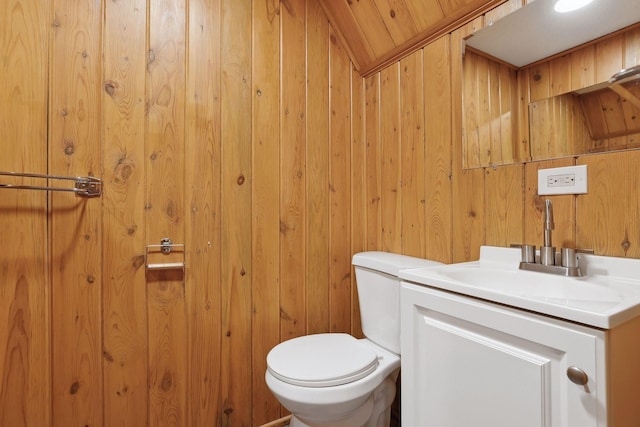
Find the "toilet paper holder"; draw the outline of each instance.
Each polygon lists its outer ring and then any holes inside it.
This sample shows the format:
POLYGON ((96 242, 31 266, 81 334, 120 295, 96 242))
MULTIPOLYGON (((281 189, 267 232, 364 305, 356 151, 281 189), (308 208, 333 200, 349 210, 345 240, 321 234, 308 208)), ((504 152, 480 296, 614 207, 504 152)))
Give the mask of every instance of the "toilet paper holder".
POLYGON ((154 245, 147 245, 145 254, 146 268, 147 271, 158 270, 170 270, 177 269, 184 270, 185 266, 185 245, 173 243, 172 239, 164 237, 166 238, 161 239, 160 244, 154 245), (169 262, 151 262, 151 260, 157 261, 159 257, 169 256, 174 255, 174 259, 176 254, 179 258, 177 261, 173 260, 169 262))

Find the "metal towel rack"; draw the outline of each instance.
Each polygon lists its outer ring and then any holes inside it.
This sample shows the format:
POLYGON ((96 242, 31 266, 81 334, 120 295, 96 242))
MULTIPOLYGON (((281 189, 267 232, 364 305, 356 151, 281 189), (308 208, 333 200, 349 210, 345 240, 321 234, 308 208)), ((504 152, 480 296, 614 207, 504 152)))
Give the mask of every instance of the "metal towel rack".
POLYGON ((97 197, 101 195, 102 191, 102 183, 101 179, 94 177, 71 177, 50 175, 29 173, 21 173, 0 171, 0 176, 21 177, 44 179, 67 180, 74 181, 74 188, 66 188, 46 186, 19 185, 11 184, 4 184, 0 183, 0 188, 34 190, 53 191, 72 192, 81 197, 97 197))

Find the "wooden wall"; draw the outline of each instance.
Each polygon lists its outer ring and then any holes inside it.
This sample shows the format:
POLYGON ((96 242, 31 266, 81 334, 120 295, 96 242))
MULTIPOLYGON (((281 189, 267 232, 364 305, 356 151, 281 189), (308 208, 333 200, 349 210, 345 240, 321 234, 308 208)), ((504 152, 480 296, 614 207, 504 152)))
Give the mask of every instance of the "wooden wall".
MULTIPOLYGON (((48 245, 49 233, 47 215, 48 200, 45 193, 38 192, 28 193, 0 189, 0 242, 5 248, 0 258, 0 426, 26 426, 51 425, 52 396, 51 359, 52 342, 51 305, 52 286, 48 267, 51 257, 48 245)), ((47 102, 49 82, 47 66, 50 14, 45 1, 34 1, 23 4, 7 1, 0 4, 0 74, 0 171, 19 167, 36 172, 47 171, 47 102)), ((31 180, 7 180, 1 181, 29 185, 31 180)))
MULTIPOLYGON (((361 194, 359 175, 363 173, 363 86, 316 0, 163 0, 159 1, 9 0, 0 5, 1 82, 0 87, 1 170, 103 177, 104 196, 86 200, 69 194, 3 190, 0 199, 0 239, 6 250, 0 258, 0 426, 257 426, 282 416, 283 410, 264 384, 266 352, 281 340, 312 332, 339 331, 360 334, 350 262, 351 253, 364 249, 363 225, 352 226, 352 194, 361 194), (145 272, 146 245, 158 245, 165 236, 184 246, 185 271, 145 272)), ((180 252, 159 260, 180 262, 180 252)))
MULTIPOLYGON (((556 242, 594 248, 598 254, 640 257, 639 151, 462 171, 461 36, 481 24, 481 18, 365 79, 356 73, 315 0, 163 0, 159 1, 9 0, 0 5, 0 68, 3 78, 0 84, 0 170, 101 176, 105 185, 102 198, 85 200, 66 194, 0 190, 0 240, 6 249, 0 259, 0 426, 257 426, 284 414, 264 384, 265 354, 279 341, 309 332, 342 331, 362 335, 349 257, 360 250, 387 250, 451 262, 476 259, 481 244, 502 245, 519 242, 540 244, 542 198, 536 197, 536 169, 577 163, 589 165, 590 193, 583 196, 555 196, 556 242), (185 272, 145 272, 145 248, 167 237, 185 245, 185 272)), ((175 252, 167 260, 182 260, 175 252)))
MULTIPOLYGON (((544 197, 537 196, 537 169, 583 164, 589 165, 589 194, 550 196, 554 203, 555 221, 554 242, 558 245, 592 248, 600 255, 640 257, 640 228, 638 222, 640 199, 637 189, 639 177, 640 151, 597 154, 474 169, 463 169, 462 128, 462 89, 461 42, 463 38, 483 25, 483 16, 475 20, 367 80, 365 96, 367 100, 366 129, 368 174, 366 186, 369 190, 366 223, 374 222, 378 227, 369 227, 368 242, 384 249, 430 257, 446 262, 457 262, 477 259, 481 244, 505 246, 515 243, 541 244, 544 197), (417 187, 403 174, 408 170, 424 171, 424 181, 417 187), (403 91, 410 86, 418 93, 403 91), (415 200, 425 204, 416 208, 415 200), (408 230, 421 230, 417 235, 408 230), (413 205, 408 212, 401 209, 413 205)), ((559 87, 581 88, 602 81, 619 69, 640 63, 638 28, 611 39, 574 52, 569 56, 539 64, 525 72, 540 74, 521 93, 532 101, 552 94, 559 87)), ((486 19, 493 19, 519 6, 512 0, 488 14, 486 19)))

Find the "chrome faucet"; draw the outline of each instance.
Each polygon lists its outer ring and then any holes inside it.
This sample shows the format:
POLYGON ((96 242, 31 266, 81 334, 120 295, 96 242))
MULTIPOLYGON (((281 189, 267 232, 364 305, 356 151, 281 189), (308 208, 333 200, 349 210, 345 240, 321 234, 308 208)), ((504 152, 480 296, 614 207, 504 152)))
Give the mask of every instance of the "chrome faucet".
POLYGON ((555 258, 556 248, 552 246, 552 230, 554 229, 553 212, 553 208, 551 200, 547 199, 545 200, 544 223, 544 243, 540 250, 540 263, 544 265, 555 265, 555 258))
POLYGON ((556 249, 552 243, 552 231, 554 230, 553 209, 551 200, 545 200, 544 221, 544 237, 543 246, 540 247, 539 258, 536 260, 534 245, 522 245, 522 258, 519 268, 525 270, 549 273, 574 277, 578 277, 582 275, 578 263, 576 253, 576 249, 566 248, 561 248, 561 264, 556 266, 556 249))

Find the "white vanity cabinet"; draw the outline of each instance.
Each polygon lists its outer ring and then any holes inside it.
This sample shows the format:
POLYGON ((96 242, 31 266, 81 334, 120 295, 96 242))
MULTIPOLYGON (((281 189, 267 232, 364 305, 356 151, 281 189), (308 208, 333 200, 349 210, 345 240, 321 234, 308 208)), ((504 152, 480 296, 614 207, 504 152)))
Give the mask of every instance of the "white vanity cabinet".
POLYGON ((403 283, 401 294, 402 330, 402 423, 410 427, 640 427, 640 340, 638 321, 632 320, 612 330, 594 328, 459 294, 412 283, 403 283), (575 384, 568 376, 569 368, 576 382, 586 378, 586 385, 575 384))

